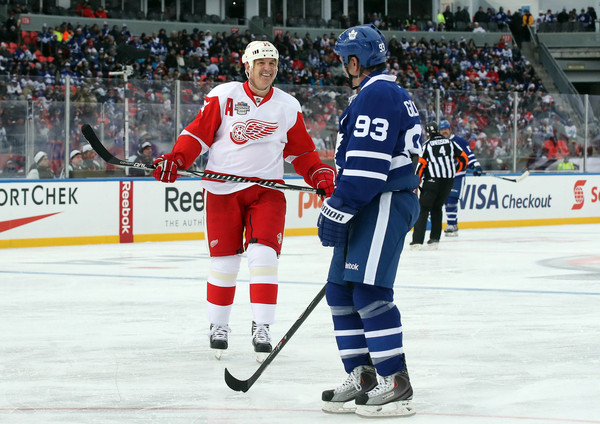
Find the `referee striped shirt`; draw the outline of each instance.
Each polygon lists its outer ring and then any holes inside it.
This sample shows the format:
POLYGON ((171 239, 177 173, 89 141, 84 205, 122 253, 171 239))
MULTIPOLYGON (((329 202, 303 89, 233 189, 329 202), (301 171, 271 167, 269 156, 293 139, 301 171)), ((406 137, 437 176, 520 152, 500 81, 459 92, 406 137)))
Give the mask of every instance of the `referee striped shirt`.
POLYGON ((423 170, 427 178, 454 178, 457 173, 466 168, 468 161, 468 157, 459 144, 450 139, 445 138, 440 135, 435 135, 423 144, 424 151, 423 156, 420 161, 422 168, 419 173, 422 177, 423 170))

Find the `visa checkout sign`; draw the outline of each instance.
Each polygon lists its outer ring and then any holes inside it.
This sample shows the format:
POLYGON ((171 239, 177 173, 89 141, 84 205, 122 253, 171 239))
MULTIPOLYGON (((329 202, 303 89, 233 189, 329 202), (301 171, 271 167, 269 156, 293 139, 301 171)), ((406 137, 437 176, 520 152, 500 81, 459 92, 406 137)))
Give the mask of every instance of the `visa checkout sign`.
POLYGON ((462 194, 460 201, 460 208, 463 209, 531 209, 550 208, 552 205, 552 195, 549 193, 527 193, 523 195, 510 192, 504 192, 495 184, 488 185, 486 184, 475 185, 467 184, 462 194))
POLYGON ((581 175, 535 174, 517 183, 511 182, 488 176, 467 178, 459 204, 459 223, 463 228, 523 225, 551 225, 556 224, 600 222, 600 175, 586 174, 583 179, 581 175))

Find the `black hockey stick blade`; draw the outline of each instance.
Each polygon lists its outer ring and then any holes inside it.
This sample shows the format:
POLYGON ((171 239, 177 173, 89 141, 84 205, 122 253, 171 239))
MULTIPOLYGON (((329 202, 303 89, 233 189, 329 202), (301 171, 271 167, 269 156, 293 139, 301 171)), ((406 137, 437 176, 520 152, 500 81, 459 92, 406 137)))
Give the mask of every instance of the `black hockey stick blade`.
POLYGON ((242 380, 235 378, 225 367, 225 382, 232 390, 236 391, 247 392, 277 355, 310 314, 325 295, 326 286, 325 284, 319 292, 300 316, 275 347, 269 355, 265 359, 251 377, 246 380, 242 380))
MULTIPOLYGON (((223 181, 247 183, 254 183, 262 186, 280 189, 308 192, 324 196, 326 192, 322 189, 316 189, 311 187, 299 186, 267 180, 253 179, 232 175, 198 171, 192 171, 178 170, 179 175, 190 177, 198 177, 215 180, 223 181)), ((92 127, 88 124, 84 124, 81 128, 83 135, 93 148, 104 161, 113 165, 124 167, 132 167, 151 170, 157 168, 153 165, 145 165, 141 163, 136 163, 116 158, 113 154, 108 151, 97 136, 92 127)))
POLYGON ((97 136, 92 127, 88 124, 83 124, 81 128, 82 133, 91 146, 102 159, 108 163, 119 166, 133 166, 134 164, 130 162, 121 160, 118 159, 114 156, 106 149, 97 136))

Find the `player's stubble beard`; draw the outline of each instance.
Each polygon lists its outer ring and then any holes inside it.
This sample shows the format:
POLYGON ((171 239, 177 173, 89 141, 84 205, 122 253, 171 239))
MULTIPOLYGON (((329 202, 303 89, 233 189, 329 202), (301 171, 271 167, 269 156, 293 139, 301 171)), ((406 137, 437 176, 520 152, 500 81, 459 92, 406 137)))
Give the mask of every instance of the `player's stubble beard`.
MULTIPOLYGON (((263 97, 267 95, 271 88, 273 84, 275 78, 277 74, 277 67, 275 69, 272 76, 269 76, 270 80, 264 89, 259 89, 252 80, 255 79, 260 79, 263 73, 268 73, 268 71, 259 71, 257 75, 253 77, 255 78, 250 78, 249 74, 247 75, 249 84, 253 92, 257 95, 263 97)), ((252 68, 251 72, 255 70, 252 68)))

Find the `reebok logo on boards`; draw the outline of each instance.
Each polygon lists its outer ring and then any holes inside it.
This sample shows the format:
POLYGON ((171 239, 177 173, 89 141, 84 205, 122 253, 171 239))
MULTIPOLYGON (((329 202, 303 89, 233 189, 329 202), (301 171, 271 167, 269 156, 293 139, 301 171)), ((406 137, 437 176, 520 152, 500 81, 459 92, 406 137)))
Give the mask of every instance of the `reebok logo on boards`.
POLYGON ((119 231, 120 243, 133 243, 133 183, 130 181, 121 181, 120 184, 119 218, 119 231))

